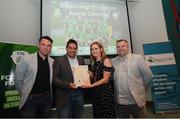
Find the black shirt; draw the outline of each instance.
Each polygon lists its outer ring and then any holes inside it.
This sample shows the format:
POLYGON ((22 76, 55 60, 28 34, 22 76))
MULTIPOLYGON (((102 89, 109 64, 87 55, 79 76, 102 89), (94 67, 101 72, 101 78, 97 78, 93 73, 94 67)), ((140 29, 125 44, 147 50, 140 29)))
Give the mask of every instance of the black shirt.
POLYGON ((46 92, 50 92, 50 72, 48 60, 47 56, 45 59, 42 59, 39 55, 39 53, 37 53, 38 61, 37 73, 35 81, 33 87, 31 91, 32 94, 36 94, 46 92))

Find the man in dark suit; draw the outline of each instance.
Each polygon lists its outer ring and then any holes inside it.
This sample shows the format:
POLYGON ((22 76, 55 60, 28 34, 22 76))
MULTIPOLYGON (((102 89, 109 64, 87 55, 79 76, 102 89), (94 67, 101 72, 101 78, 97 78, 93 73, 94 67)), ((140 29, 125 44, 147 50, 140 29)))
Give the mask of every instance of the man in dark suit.
POLYGON ((84 103, 83 98, 82 89, 78 88, 74 83, 73 84, 74 80, 72 71, 72 67, 75 66, 84 65, 84 61, 83 58, 76 56, 78 48, 78 45, 76 41, 72 39, 70 39, 67 43, 66 48, 66 52, 67 52, 64 56, 60 56, 55 59, 54 65, 53 70, 54 68, 54 76, 53 81, 55 88, 55 103, 57 111, 57 116, 60 118, 77 118, 81 117, 81 114, 83 109, 83 105, 84 103))

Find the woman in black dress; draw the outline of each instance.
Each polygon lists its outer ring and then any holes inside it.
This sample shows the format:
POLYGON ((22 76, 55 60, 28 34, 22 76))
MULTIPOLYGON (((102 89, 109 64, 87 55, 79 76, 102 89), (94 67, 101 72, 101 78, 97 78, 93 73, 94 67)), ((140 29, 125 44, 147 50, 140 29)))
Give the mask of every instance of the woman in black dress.
POLYGON ((82 88, 92 88, 93 90, 93 102, 92 100, 93 106, 93 116, 96 118, 116 118, 115 106, 114 97, 113 84, 110 80, 113 70, 114 70, 112 66, 111 61, 107 58, 105 54, 104 49, 101 43, 97 42, 93 42, 90 47, 91 53, 92 68, 91 69, 90 76, 92 77, 93 81, 94 82, 90 84, 92 85, 83 85, 82 88))

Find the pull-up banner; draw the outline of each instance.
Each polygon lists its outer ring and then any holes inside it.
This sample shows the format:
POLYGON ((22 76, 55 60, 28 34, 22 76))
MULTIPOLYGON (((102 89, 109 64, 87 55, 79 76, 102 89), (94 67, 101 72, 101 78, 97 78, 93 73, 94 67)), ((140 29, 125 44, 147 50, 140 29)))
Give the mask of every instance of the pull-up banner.
POLYGON ((37 52, 37 48, 36 46, 32 46, 26 45, 16 44, 6 43, 0 42, 0 99, 0 117, 18 117, 18 109, 20 98, 19 94, 15 87, 14 82, 14 73, 15 67, 18 62, 23 55, 35 52, 36 50, 37 52))
POLYGON ((166 112, 170 112, 179 111, 180 109, 180 79, 175 60, 171 42, 162 42, 160 43, 155 43, 145 44, 143 45, 145 58, 146 60, 149 64, 152 71, 154 75, 154 77, 151 83, 151 90, 152 98, 154 105, 154 111, 157 113, 166 112))

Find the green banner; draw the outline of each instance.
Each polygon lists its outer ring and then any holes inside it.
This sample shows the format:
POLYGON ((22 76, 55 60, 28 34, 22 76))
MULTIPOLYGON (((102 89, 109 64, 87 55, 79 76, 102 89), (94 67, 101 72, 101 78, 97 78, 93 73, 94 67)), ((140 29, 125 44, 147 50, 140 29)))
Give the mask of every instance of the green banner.
POLYGON ((14 83, 14 73, 15 67, 18 62, 22 56, 27 54, 32 53, 37 51, 37 47, 35 46, 26 45, 16 44, 6 43, 0 42, 0 78, 1 76, 0 83, 0 98, 1 96, 0 103, 0 117, 17 117, 18 115, 18 109, 20 98, 20 97, 17 90, 16 89, 14 83))
POLYGON ((180 0, 162 0, 163 7, 164 11, 164 15, 166 23, 167 30, 168 34, 168 39, 171 40, 173 49, 175 56, 176 61, 178 70, 179 73, 180 71, 180 0))

